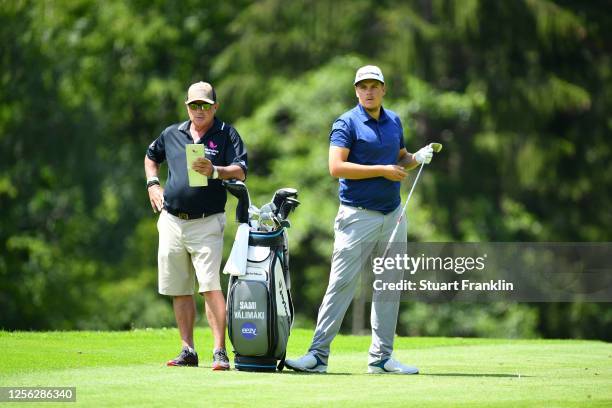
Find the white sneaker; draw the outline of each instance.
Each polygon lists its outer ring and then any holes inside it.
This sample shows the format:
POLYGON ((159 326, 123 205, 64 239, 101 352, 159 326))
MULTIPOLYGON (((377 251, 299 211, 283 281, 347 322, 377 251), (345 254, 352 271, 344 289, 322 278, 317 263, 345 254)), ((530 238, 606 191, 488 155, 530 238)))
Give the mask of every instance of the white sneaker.
POLYGON ((407 366, 392 358, 388 358, 390 359, 379 361, 381 362, 370 364, 368 366, 368 373, 371 374, 418 374, 419 372, 418 368, 413 366, 407 366))
POLYGON ((311 353, 307 353, 307 354, 298 359, 293 359, 295 360, 287 359, 284 364, 289 368, 301 372, 326 373, 327 369, 327 365, 322 362, 317 356, 311 353))

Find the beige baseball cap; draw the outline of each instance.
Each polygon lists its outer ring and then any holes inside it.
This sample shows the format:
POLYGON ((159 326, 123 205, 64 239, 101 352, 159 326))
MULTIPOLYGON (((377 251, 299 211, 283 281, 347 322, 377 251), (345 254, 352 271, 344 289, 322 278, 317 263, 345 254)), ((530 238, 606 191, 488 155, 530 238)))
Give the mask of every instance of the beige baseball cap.
POLYGON ((372 65, 367 65, 358 69, 355 76, 354 85, 363 80, 368 79, 374 79, 379 81, 384 84, 384 77, 380 68, 376 66, 372 65))
POLYGON ((212 85, 208 83, 200 81, 191 85, 188 90, 187 94, 187 98, 185 104, 191 103, 195 101, 203 101, 212 104, 216 103, 216 94, 214 89, 212 85))

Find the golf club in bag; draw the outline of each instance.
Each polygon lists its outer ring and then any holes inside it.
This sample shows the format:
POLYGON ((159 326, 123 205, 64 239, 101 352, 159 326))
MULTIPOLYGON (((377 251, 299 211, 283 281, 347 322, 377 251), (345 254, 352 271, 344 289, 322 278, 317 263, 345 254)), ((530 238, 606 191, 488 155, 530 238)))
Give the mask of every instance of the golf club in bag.
POLYGON ((242 224, 248 224, 248 247, 246 265, 242 274, 230 276, 227 295, 227 320, 228 334, 234 350, 234 366, 237 370, 248 371, 283 371, 287 344, 294 316, 294 310, 290 290, 289 255, 286 229, 290 226, 287 216, 301 203, 297 200, 297 190, 288 188, 278 190, 270 203, 258 208, 252 205, 246 185, 241 181, 224 181, 225 188, 237 198, 236 219, 242 224))
MULTIPOLYGON (((384 252, 382 258, 385 259, 387 255, 393 241, 396 235, 400 224, 404 216, 406 209, 419 178, 424 167, 425 163, 422 163, 416 176, 406 201, 402 209, 401 213, 393 230, 384 252)), ((442 149, 442 144, 438 143, 429 143, 435 153, 439 153, 442 149)))

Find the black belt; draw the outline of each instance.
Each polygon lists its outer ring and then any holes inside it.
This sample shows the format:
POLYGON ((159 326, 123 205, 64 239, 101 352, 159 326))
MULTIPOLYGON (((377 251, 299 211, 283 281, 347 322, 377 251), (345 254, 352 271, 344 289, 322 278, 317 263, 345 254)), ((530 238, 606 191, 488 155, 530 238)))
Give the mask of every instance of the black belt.
POLYGON ((216 214, 220 213, 220 211, 216 212, 204 213, 190 213, 178 211, 167 207, 165 207, 165 209, 168 213, 173 215, 183 220, 191 220, 203 218, 216 214))

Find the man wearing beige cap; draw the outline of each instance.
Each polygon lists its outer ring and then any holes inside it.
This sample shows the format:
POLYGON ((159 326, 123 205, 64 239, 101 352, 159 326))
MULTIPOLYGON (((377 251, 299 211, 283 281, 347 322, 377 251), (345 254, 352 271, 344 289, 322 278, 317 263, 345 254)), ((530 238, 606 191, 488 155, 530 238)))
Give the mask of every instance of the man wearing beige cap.
POLYGON ((197 280, 198 287, 197 292, 203 295, 207 319, 212 331, 214 341, 212 370, 229 370, 229 361, 225 348, 225 300, 221 290, 219 273, 222 257, 225 216, 226 191, 222 184, 221 179, 245 179, 247 170, 247 153, 239 133, 230 125, 219 120, 215 115, 219 106, 214 88, 207 82, 196 82, 189 87, 185 103, 189 120, 169 126, 149 145, 144 161, 149 199, 154 212, 161 212, 157 224, 159 235, 158 270, 159 293, 173 297, 173 307, 182 342, 182 350, 176 358, 166 362, 170 366, 198 366, 198 356, 194 348, 193 331, 196 314, 195 293, 197 280), (204 156, 196 159, 191 168, 208 179, 205 187, 192 187, 189 182, 186 145, 203 144, 204 156), (168 165, 168 177, 165 188, 161 187, 158 175, 160 164, 166 160, 168 165))
MULTIPOLYGON (((297 371, 326 373, 331 342, 339 330, 345 314, 353 298, 360 274, 370 256, 381 256, 390 238, 402 210, 400 204, 400 181, 407 176, 406 170, 431 161, 433 153, 432 147, 426 146, 414 154, 408 153, 404 146, 402 124, 397 114, 382 107, 383 98, 386 92, 384 76, 377 66, 368 65, 357 69, 354 81, 355 92, 358 100, 357 106, 342 115, 333 123, 330 135, 329 164, 330 175, 339 179, 340 206, 335 222, 335 239, 329 284, 318 313, 317 325, 308 353, 300 358, 286 360, 286 366, 297 371)), ((401 363, 392 357, 393 344, 399 305, 399 297, 382 301, 373 301, 371 313, 372 338, 366 372, 374 374, 417 374, 419 369, 401 363)), ((388 257, 393 258, 394 253, 406 253, 407 228, 403 217, 388 257)))

